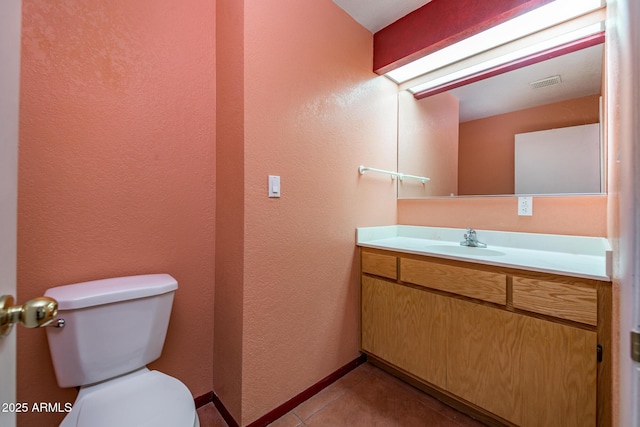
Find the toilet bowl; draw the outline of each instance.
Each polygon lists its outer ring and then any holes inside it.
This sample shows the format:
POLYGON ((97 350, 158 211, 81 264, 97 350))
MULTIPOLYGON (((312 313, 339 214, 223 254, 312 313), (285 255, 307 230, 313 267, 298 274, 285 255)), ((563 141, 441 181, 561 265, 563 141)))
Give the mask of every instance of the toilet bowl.
POLYGON ((160 357, 168 325, 174 293, 177 288, 177 281, 167 274, 154 274, 106 279, 51 288, 44 293, 58 302, 58 318, 64 319, 64 328, 47 328, 48 342, 57 382, 60 387, 80 387, 78 395, 70 411, 62 422, 61 427, 105 427, 110 426, 199 427, 199 422, 192 395, 185 385, 175 378, 157 371, 149 370, 146 365, 160 357))
POLYGON ((194 408, 194 401, 188 389, 181 382, 174 378, 156 371, 150 371, 146 367, 138 371, 113 380, 86 387, 81 388, 72 410, 62 422, 61 427, 89 426, 100 427, 127 426, 177 426, 198 427, 199 423, 194 408))

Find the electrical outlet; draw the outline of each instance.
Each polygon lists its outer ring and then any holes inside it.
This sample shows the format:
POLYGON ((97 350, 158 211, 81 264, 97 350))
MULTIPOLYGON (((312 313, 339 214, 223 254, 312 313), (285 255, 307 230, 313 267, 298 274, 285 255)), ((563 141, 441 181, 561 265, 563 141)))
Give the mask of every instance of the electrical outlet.
POLYGON ((532 216, 533 210, 532 201, 532 197, 528 196, 529 197, 518 197, 518 215, 521 216, 532 216))

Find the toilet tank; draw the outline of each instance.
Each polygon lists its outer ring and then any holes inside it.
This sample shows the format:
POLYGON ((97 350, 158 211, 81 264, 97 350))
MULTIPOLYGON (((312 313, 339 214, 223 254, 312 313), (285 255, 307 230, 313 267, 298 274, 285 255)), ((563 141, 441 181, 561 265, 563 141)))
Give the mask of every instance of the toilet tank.
POLYGON ((169 321, 174 292, 177 288, 177 281, 168 274, 152 274, 105 279, 63 286, 48 289, 44 294, 58 301, 58 318, 65 320, 65 326, 61 328, 46 327, 50 352, 58 384, 62 387, 82 386, 106 380, 138 369, 160 357, 169 321))

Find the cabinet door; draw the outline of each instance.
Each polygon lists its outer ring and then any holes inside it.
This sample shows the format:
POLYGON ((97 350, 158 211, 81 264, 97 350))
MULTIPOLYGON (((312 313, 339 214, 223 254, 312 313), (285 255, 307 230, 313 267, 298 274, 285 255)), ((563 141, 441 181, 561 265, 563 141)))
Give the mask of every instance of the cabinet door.
POLYGON ((581 427, 596 426, 596 351, 597 341, 595 332, 513 313, 451 298, 448 323, 449 327, 447 385, 451 392, 517 425, 525 427, 544 427, 548 426, 581 427))
POLYGON ((520 366, 519 352, 521 337, 518 315, 513 313, 478 304, 456 299, 449 299, 449 334, 447 348, 448 363, 447 376, 447 384, 450 392, 503 418, 519 425, 521 420, 522 402, 518 398, 520 366))
POLYGON ((362 281, 362 349, 436 386, 446 389, 446 361, 445 357, 446 345, 446 301, 444 297, 390 282, 363 276, 362 281))
POLYGON ((596 425, 596 378, 597 362, 596 354, 597 340, 595 332, 585 330, 539 319, 522 316, 524 338, 521 355, 521 399, 524 403, 522 423, 522 427, 539 427, 557 425, 565 427, 587 427, 596 425))

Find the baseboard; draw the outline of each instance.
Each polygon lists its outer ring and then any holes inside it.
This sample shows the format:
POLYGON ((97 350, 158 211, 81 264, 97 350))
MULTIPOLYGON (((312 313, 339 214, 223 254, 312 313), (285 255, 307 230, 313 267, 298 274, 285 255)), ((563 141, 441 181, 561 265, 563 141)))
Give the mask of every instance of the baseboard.
MULTIPOLYGON (((367 356, 362 353, 359 357, 348 363, 326 377, 306 389, 294 397, 261 417, 246 427, 265 427, 297 407, 298 405, 307 400, 367 360, 367 356)), ((214 392, 211 399, 221 415, 230 427, 239 427, 237 421, 233 418, 219 398, 214 392)))
POLYGON ((209 403, 213 402, 213 391, 210 391, 201 396, 194 398, 195 408, 199 408, 209 403))
POLYGON ((213 391, 212 396, 212 401, 214 405, 218 411, 229 427, 240 427, 236 421, 224 405, 217 395, 213 391))

